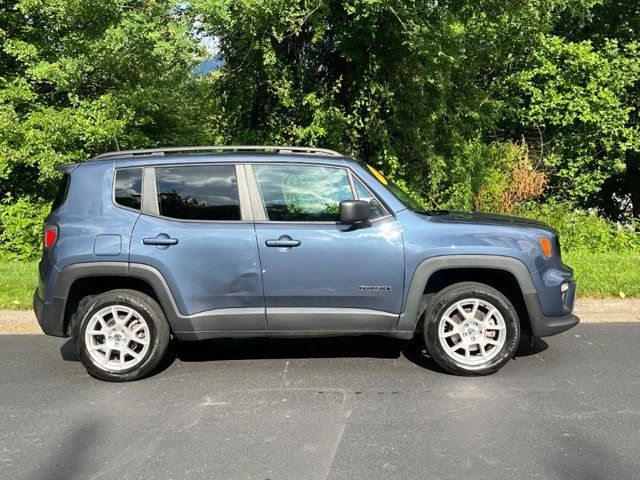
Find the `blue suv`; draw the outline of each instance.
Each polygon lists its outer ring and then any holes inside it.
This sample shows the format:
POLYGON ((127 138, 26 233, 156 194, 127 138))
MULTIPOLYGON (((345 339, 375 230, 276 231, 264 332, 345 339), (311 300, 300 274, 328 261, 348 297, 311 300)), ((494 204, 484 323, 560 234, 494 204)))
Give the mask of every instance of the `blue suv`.
POLYGON ((328 149, 292 147, 195 147, 113 152, 100 155, 88 162, 65 166, 63 179, 44 228, 44 249, 39 268, 40 282, 34 296, 34 311, 45 334, 73 338, 79 359, 93 376, 110 381, 135 380, 155 370, 165 353, 171 337, 185 341, 225 337, 319 336, 376 334, 408 339, 423 337, 430 355, 444 370, 461 375, 485 375, 499 370, 513 355, 521 338, 555 335, 579 323, 572 311, 576 287, 571 270, 562 263, 557 232, 544 224, 515 217, 447 211, 426 211, 372 167, 328 149))

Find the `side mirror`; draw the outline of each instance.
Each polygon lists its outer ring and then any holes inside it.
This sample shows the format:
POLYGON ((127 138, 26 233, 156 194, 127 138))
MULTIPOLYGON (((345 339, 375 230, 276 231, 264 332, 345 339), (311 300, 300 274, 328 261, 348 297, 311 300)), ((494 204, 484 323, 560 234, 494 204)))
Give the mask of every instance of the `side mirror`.
POLYGON ((345 200, 340 202, 340 218, 341 222, 349 224, 355 224, 367 221, 371 215, 371 206, 368 201, 360 200, 345 200))

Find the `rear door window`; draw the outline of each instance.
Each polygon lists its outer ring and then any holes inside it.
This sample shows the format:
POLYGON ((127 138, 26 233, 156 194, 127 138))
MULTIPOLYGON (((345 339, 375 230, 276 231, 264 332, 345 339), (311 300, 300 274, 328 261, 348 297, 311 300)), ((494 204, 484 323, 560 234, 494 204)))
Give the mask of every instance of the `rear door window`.
POLYGON ((188 220, 207 220, 232 221, 241 219, 240 206, 235 165, 197 165, 188 166, 157 167, 155 172, 159 214, 166 217, 188 220))

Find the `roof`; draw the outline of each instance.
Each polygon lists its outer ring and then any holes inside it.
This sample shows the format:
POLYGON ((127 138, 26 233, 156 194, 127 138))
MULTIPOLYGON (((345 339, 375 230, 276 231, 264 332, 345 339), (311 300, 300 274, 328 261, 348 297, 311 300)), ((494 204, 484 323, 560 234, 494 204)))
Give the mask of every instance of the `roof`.
POLYGON ((138 157, 153 157, 174 155, 217 153, 262 153, 296 155, 314 155, 336 157, 344 157, 344 155, 336 151, 322 148, 310 147, 282 146, 194 146, 192 147, 175 147, 118 151, 100 154, 90 160, 91 161, 111 160, 120 159, 130 159, 138 157))

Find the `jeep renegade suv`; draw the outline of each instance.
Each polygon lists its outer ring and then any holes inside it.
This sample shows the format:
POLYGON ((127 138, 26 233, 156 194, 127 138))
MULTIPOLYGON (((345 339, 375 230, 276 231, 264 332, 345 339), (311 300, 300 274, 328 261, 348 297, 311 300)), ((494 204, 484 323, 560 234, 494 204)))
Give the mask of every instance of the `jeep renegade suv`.
POLYGON ((34 310, 45 334, 63 337, 72 336, 79 359, 94 377, 115 381, 135 380, 148 374, 161 362, 171 336, 183 341, 227 337, 315 336, 377 334, 407 339, 423 335, 429 354, 446 371, 467 376, 494 373, 511 359, 522 335, 537 337, 553 335, 575 326, 579 320, 572 312, 575 288, 572 271, 562 263, 557 232, 544 224, 513 217, 483 214, 425 210, 373 168, 330 150, 292 147, 198 147, 117 152, 100 155, 88 162, 64 167, 64 176, 43 231, 44 252, 39 267, 40 282, 34 297, 34 310))

